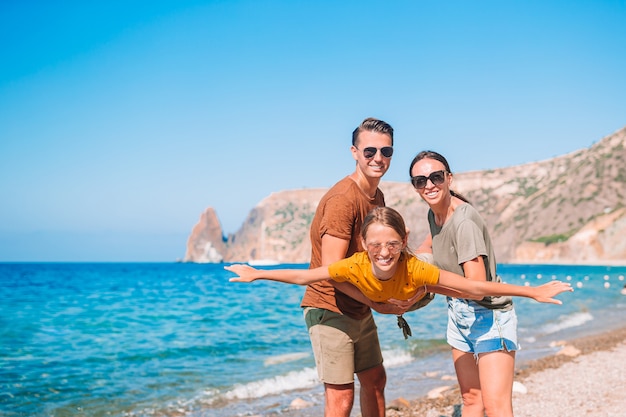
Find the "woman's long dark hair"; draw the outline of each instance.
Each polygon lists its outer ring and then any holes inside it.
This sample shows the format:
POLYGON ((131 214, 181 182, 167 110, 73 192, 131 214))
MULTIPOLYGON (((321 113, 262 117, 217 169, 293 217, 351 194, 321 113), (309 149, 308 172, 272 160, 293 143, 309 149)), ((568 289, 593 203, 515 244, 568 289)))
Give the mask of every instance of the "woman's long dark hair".
MULTIPOLYGON (((452 173, 448 162, 444 156, 434 151, 426 150, 418 153, 414 158, 410 165, 409 172, 409 177, 411 177, 412 168, 413 168, 415 164, 423 159, 431 159, 436 160, 442 163, 447 173, 452 173)), ((466 203, 471 204, 469 200, 459 193, 455 191, 450 190, 451 195, 458 198, 466 203)))

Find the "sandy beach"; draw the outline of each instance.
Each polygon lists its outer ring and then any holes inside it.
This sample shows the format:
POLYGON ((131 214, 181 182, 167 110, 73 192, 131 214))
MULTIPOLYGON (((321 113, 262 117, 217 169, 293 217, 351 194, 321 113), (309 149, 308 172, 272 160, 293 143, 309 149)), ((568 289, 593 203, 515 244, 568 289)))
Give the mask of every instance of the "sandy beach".
MULTIPOLYGON (((557 342, 560 349, 555 355, 531 361, 517 366, 513 399, 515 417, 572 416, 616 417, 626 415, 626 395, 623 389, 626 384, 626 327, 600 334, 567 341, 557 342)), ((387 417, 461 417, 461 402, 458 387, 455 385, 436 398, 422 398, 411 401, 402 398, 388 399, 387 417)))

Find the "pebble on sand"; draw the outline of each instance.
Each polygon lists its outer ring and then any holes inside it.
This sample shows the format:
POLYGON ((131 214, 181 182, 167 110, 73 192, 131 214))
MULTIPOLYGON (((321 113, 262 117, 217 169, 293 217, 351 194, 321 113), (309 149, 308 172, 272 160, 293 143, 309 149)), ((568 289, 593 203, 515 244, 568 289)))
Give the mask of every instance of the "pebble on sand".
POLYGON ((290 404, 289 408, 292 409, 302 409, 310 407, 313 405, 312 403, 304 400, 300 398, 295 398, 290 404))

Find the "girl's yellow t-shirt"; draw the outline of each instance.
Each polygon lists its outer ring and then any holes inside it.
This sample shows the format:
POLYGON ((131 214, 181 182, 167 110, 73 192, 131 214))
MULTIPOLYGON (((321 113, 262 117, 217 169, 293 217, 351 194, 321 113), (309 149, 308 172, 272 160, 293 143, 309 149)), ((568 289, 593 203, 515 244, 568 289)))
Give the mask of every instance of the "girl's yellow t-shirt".
POLYGON ((426 285, 434 285, 438 283, 439 277, 439 269, 435 266, 420 260, 413 256, 402 253, 396 271, 391 279, 384 281, 377 279, 372 272, 372 265, 367 252, 359 252, 350 257, 331 264, 328 268, 331 278, 338 282, 349 282, 356 286, 366 297, 377 302, 383 302, 391 298, 405 300, 414 296, 418 289, 426 285))

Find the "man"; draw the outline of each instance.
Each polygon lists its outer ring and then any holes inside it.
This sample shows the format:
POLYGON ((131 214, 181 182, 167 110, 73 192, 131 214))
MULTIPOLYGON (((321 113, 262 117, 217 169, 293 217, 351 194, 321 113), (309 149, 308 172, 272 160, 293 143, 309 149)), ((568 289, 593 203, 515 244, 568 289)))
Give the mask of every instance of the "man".
MULTIPOLYGON (((354 401, 354 374, 356 373, 360 383, 360 404, 362 417, 383 417, 385 413, 384 391, 386 378, 376 327, 369 307, 347 295, 364 300, 357 289, 350 284, 325 282, 308 285, 301 302, 315 357, 319 377, 325 386, 325 417, 349 417, 354 401)), ((383 193, 378 187, 382 177, 389 168, 393 151, 393 128, 385 122, 374 118, 367 118, 353 131, 351 151, 356 163, 355 171, 337 183, 321 198, 311 225, 310 234, 312 249, 310 268, 327 265, 363 250, 360 241, 360 229, 364 218, 372 208, 385 205, 383 193)))

